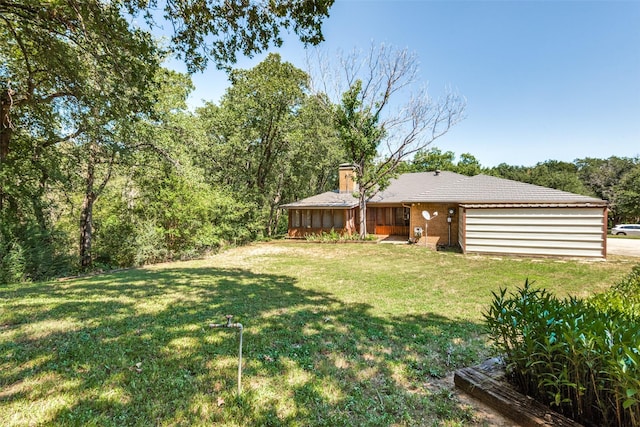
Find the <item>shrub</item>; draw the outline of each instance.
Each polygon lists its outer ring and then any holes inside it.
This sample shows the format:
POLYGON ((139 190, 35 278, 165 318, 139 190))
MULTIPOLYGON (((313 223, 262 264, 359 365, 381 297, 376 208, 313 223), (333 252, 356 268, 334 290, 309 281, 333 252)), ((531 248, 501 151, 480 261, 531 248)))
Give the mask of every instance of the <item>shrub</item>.
POLYGON ((18 242, 10 242, 10 243, 3 245, 0 251, 0 283, 18 283, 24 281, 26 272, 26 264, 22 247, 18 242))
POLYGON ((640 288, 640 267, 637 267, 629 278, 606 294, 586 301, 573 298, 557 299, 543 289, 535 289, 527 281, 523 287, 508 295, 505 288, 496 294, 485 316, 490 335, 499 351, 504 355, 508 378, 522 392, 531 396, 579 422, 590 425, 638 426, 640 421, 640 316, 624 307, 623 295, 638 295, 640 288), (617 301, 619 305, 609 308, 608 301, 617 301))
POLYGON ((66 251, 66 241, 61 233, 45 229, 34 223, 18 224, 1 224, 0 229, 0 283, 14 283, 45 280, 54 277, 65 275, 74 271, 73 261, 66 251))
POLYGON ((592 306, 602 311, 617 311, 638 317, 640 317, 640 264, 634 267, 629 275, 619 283, 615 285, 608 291, 590 298, 588 302, 592 306))
MULTIPOLYGON (((359 234, 354 234, 342 233, 336 232, 333 228, 328 232, 322 232, 318 234, 310 234, 305 236, 305 240, 312 242, 335 243, 339 242, 352 241, 361 241, 359 234)), ((373 235, 367 235, 364 241, 371 241, 377 238, 373 235)))

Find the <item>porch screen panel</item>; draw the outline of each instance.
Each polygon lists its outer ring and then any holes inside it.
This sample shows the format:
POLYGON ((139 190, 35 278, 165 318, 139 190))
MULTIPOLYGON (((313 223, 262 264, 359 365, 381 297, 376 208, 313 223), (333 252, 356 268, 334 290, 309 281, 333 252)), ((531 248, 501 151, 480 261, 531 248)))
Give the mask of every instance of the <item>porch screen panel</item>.
POLYGON ((404 225, 404 208, 394 208, 394 221, 393 225, 404 225))
POLYGON ((322 226, 321 217, 322 211, 318 210, 313 210, 312 213, 312 228, 321 228, 322 226))
POLYGON ((311 219, 312 219, 311 212, 310 210, 306 210, 302 211, 302 226, 307 228, 311 228, 312 224, 311 219))
POLYGON ((333 215, 332 210, 327 210, 325 211, 321 211, 322 213, 322 223, 323 228, 329 229, 333 227, 333 215))
POLYGON ((340 210, 334 210, 333 213, 333 226, 337 229, 345 228, 344 227, 344 211, 340 210))
POLYGON ((375 211, 376 215, 375 216, 376 225, 384 226, 387 225, 393 225, 393 208, 376 208, 375 211))
POLYGON ((300 210, 292 210, 291 215, 292 227, 297 228, 299 228, 301 225, 301 220, 300 216, 301 216, 300 210))

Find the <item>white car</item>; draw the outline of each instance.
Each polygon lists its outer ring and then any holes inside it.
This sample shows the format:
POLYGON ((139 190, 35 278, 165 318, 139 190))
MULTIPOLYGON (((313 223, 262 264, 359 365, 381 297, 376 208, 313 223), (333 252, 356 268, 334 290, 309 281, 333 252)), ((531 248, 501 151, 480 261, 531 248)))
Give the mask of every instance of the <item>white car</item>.
POLYGON ((611 229, 611 235, 635 235, 640 236, 640 224, 621 224, 617 225, 611 229))

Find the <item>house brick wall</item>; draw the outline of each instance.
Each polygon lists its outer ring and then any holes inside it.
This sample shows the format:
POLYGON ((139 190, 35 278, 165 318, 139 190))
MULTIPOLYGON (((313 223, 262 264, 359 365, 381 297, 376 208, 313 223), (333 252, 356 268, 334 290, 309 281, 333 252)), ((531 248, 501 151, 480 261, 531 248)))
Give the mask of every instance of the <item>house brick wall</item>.
MULTIPOLYGON (((459 212, 457 204, 416 203, 411 205, 410 226, 410 237, 415 238, 414 231, 415 227, 421 227, 424 231, 426 222, 421 213, 426 210, 432 217, 427 224, 427 232, 428 244, 432 246, 439 245, 449 245, 449 229, 451 233, 451 246, 458 245, 459 212), (454 209, 450 228, 447 220, 449 208, 454 209), (438 212, 438 216, 433 218, 433 212, 438 212)), ((423 235, 418 242, 425 245, 425 237, 423 231, 423 235)))

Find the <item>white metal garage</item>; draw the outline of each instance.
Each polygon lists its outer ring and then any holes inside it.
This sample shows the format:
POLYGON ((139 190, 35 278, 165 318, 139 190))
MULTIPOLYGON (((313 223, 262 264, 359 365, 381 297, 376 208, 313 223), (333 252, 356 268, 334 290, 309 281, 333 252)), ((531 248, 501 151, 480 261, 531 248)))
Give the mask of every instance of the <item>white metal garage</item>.
POLYGON ((498 204, 486 205, 468 205, 460 204, 459 243, 465 253, 492 253, 547 256, 590 257, 606 257, 606 207, 591 207, 583 205, 564 206, 554 205, 498 204))

